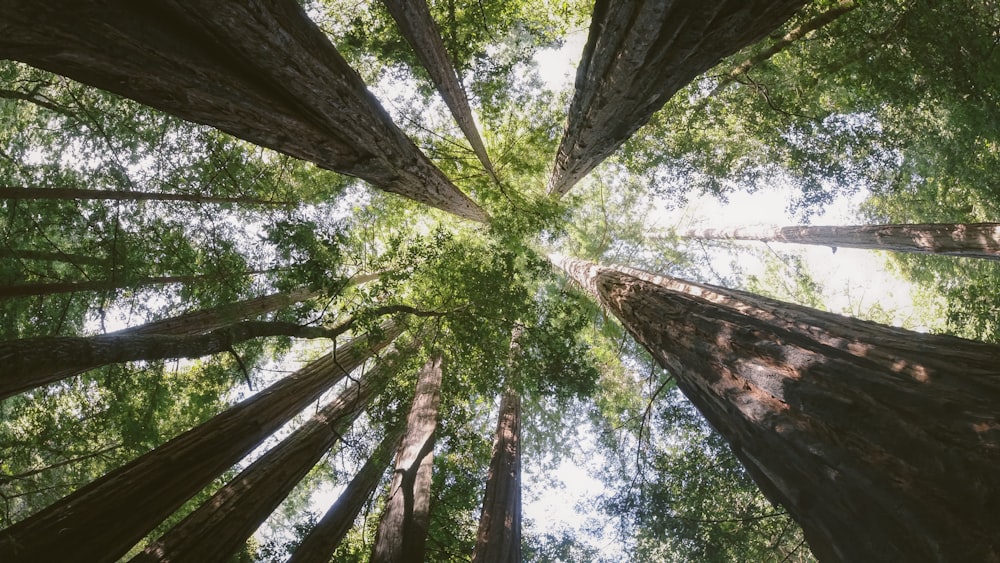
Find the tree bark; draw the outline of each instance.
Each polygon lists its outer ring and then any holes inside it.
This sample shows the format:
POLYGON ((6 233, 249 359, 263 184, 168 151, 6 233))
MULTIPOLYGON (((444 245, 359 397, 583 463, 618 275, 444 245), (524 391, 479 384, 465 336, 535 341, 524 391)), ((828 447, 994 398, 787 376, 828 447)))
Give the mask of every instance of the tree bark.
POLYGON ((931 253, 1000 260, 1000 223, 975 223, 971 224, 910 224, 843 226, 742 227, 727 229, 711 229, 689 230, 679 234, 685 238, 732 240, 756 240, 764 242, 778 242, 854 248, 916 253, 931 253))
MULTIPOLYGON (((207 275, 193 275, 163 276, 142 278, 135 280, 99 280, 68 282, 42 282, 0 286, 0 299, 6 299, 20 297, 40 296, 87 291, 109 291, 126 288, 132 288, 150 285, 163 285, 175 283, 183 283, 187 284, 206 281, 217 281, 228 277, 220 274, 211 274, 207 275)), ((265 273, 264 271, 250 271, 245 274, 256 274, 265 273)))
POLYGON ((802 527, 813 552, 824 561, 1000 561, 1000 540, 994 523, 1000 497, 1000 375, 1000 347, 944 335, 928 335, 849 318, 749 294, 619 267, 610 268, 554 255, 550 259, 594 295, 621 320, 627 329, 675 378, 682 391, 724 437, 768 498, 783 505, 802 527))
POLYGON ((247 197, 222 197, 198 194, 134 191, 100 190, 58 187, 54 188, 0 187, 0 200, 102 200, 125 201, 177 201, 199 203, 228 203, 248 205, 292 205, 294 202, 270 201, 247 197))
POLYGON ((520 443, 520 396, 513 388, 507 388, 501 400, 496 435, 487 481, 476 544, 472 559, 473 563, 518 563, 522 560, 521 547, 521 466, 520 443))
POLYGON ((420 62, 427 70, 432 80, 482 164, 494 181, 499 181, 489 158, 484 144, 475 123, 466 93, 452 64, 442 39, 425 0, 383 0, 384 4, 396 22, 402 34, 414 49, 420 62))
POLYGON ((476 221, 486 221, 487 215, 444 176, 392 121, 355 72, 295 0, 233 2, 157 0, 134 2, 127 0, 55 0, 42 4, 26 0, 0 0, 0 57, 17 60, 102 88, 189 120, 213 126, 241 138, 342 173, 362 178, 383 189, 476 221))
POLYGON ((380 520, 371 559, 373 563, 413 561, 423 561, 430 517, 429 510, 433 460, 434 433, 440 400, 440 390, 442 378, 441 358, 436 356, 429 359, 419 374, 414 400, 407 421, 407 430, 397 454, 394 474, 385 508, 380 520))
POLYGON ((44 561, 77 562, 114 562, 158 524, 209 483, 251 451, 265 439, 370 356, 390 343, 403 329, 398 323, 383 324, 384 337, 376 343, 367 338, 359 338, 290 375, 250 398, 80 489, 36 514, 0 532, 0 561, 30 563, 44 561))
POLYGON ((329 404, 289 436, 250 465, 202 505, 132 559, 133 563, 181 561, 225 561, 237 551, 298 483, 340 439, 378 391, 383 388, 392 375, 393 360, 384 358, 378 366, 347 387, 329 404))
POLYGON ((721 0, 710 2, 687 0, 596 0, 589 35, 577 73, 575 90, 564 135, 559 148, 548 192, 561 197, 590 171, 620 146, 679 90, 725 57, 765 36, 786 21, 806 0, 721 0))
POLYGON ((401 441, 406 427, 401 424, 397 428, 391 429, 370 457, 324 516, 306 536, 291 556, 287 563, 328 563, 337 547, 352 527, 363 506, 372 495, 401 441))
POLYGON ((61 262, 71 264, 84 265, 106 265, 108 261, 104 258, 97 256, 88 256, 77 254, 71 254, 60 251, 47 251, 28 249, 0 248, 0 259, 11 260, 24 260, 54 262, 61 262))

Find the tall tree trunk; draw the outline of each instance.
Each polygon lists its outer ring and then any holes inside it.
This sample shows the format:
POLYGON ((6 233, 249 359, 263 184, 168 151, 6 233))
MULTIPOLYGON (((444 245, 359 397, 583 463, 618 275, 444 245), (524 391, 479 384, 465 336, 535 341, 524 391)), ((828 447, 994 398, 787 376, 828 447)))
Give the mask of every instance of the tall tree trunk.
MULTIPOLYGON (((188 284, 207 281, 218 281, 232 276, 232 274, 217 274, 197 275, 186 275, 149 277, 132 280, 100 280, 65 282, 34 282, 12 285, 0 286, 0 299, 35 296, 39 296, 86 291, 109 291, 126 288, 133 288, 150 285, 163 285, 175 283, 183 283, 188 284)), ((253 270, 245 274, 261 274, 267 271, 253 270)))
POLYGON ((503 395, 500 405, 496 435, 487 481, 476 544, 472 559, 473 563, 518 563, 522 560, 521 547, 521 507, 520 396, 514 389, 508 388, 503 395))
POLYGON ((609 268, 554 255, 551 259, 611 310, 632 334, 675 378, 680 388, 729 444, 768 498, 783 505, 801 525, 812 550, 822 561, 1000 561, 1000 537, 996 533, 995 518, 1000 500, 1000 347, 943 335, 928 335, 858 320, 748 294, 619 267, 609 268))
POLYGON ((1000 223, 974 223, 970 224, 910 224, 842 226, 741 227, 726 229, 711 229, 689 230, 678 234, 685 238, 736 240, 756 240, 766 242, 780 242, 852 248, 883 250, 899 252, 943 254, 1000 260, 1000 223))
POLYGON ((189 120, 210 125, 244 139, 339 172, 362 178, 383 189, 476 221, 486 221, 487 215, 444 176, 393 122, 359 77, 295 0, 233 2, 154 0, 135 2, 128 0, 54 0, 41 4, 27 0, 0 0, 0 57, 17 60, 102 88, 189 120))
POLYGON ((403 35, 413 48, 422 64, 427 70, 432 80, 479 159, 494 181, 498 180, 482 139, 476 126, 466 93, 452 64, 442 39, 425 0, 383 0, 384 4, 397 23, 403 35))
POLYGON ((765 36, 786 21, 806 0, 719 0, 711 2, 686 2, 674 0, 596 0, 589 35, 577 73, 575 90, 564 135, 557 153, 553 173, 549 183, 549 192, 560 197, 622 144, 679 90, 725 57, 765 36))
POLYGON ((403 330, 397 322, 383 325, 384 337, 376 342, 359 338, 277 382, 261 392, 80 489, 36 514, 0 532, 0 560, 7 562, 94 562, 115 561, 158 524, 204 487, 247 454, 270 435, 374 353, 387 345, 403 330))
POLYGON ((197 509, 131 560, 135 563, 181 561, 225 561, 243 545, 247 539, 287 496, 292 489, 340 439, 378 391, 382 389, 393 374, 394 360, 386 357, 379 365, 343 390, 335 399, 289 436, 254 462, 197 509))
POLYGON ((429 510, 433 460, 434 434, 440 401, 440 390, 442 378, 441 357, 436 355, 427 362, 420 372, 413 403, 407 419, 407 430, 396 456, 395 471, 385 508, 380 520, 371 559, 373 563, 413 561, 423 561, 430 517, 429 510))
POLYGON ((28 249, 2 248, 0 251, 0 259, 9 260, 24 260, 54 262, 61 262, 80 265, 106 265, 108 261, 104 257, 65 253, 61 251, 47 251, 28 249))
POLYGON ((127 201, 178 201, 198 203, 228 203, 248 205, 290 205, 294 202, 271 201, 248 197, 224 197, 196 194, 134 191, 100 190, 58 187, 54 188, 0 187, 0 200, 104 200, 127 201))
POLYGON ((352 527, 359 513, 376 488, 400 443, 406 428, 402 423, 390 430, 363 466, 324 516, 306 536, 286 563, 328 563, 337 547, 352 527))

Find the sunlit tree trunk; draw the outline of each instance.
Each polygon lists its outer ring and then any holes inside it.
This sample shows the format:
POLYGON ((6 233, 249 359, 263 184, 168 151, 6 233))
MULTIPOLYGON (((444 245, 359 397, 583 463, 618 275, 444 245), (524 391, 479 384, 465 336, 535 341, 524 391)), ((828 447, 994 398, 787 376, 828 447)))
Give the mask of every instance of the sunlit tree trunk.
POLYGON ((439 405, 442 376, 441 357, 433 357, 425 364, 419 375, 413 403, 407 419, 407 430, 396 456, 394 475, 385 508, 380 520, 371 559, 373 563, 413 561, 423 561, 430 516, 429 510, 432 475, 434 438, 439 405))
POLYGON ((312 363, 202 424, 80 489, 36 514, 0 532, 0 561, 33 563, 42 561, 81 562, 115 561, 181 505, 246 455, 270 435, 369 357, 392 341, 402 330, 402 325, 390 323, 383 326, 383 337, 378 341, 359 338, 312 363))
POLYGON ((473 563, 518 563, 522 560, 521 549, 521 465, 520 442, 520 396, 514 389, 508 388, 503 395, 500 406, 496 435, 486 486, 476 545, 472 559, 473 563))
POLYGON ((402 34, 414 49, 421 63, 427 70, 438 91, 448 106, 460 128, 470 143, 475 153, 491 177, 496 180, 496 175, 477 127, 464 89, 452 64, 442 39, 425 0, 382 0, 386 7, 397 23, 402 34))
POLYGON ((553 173, 549 183, 549 192, 560 197, 615 150, 658 111, 673 94, 725 57, 762 38, 786 21, 806 0, 719 0, 711 2, 684 2, 673 0, 596 0, 589 35, 577 73, 575 90, 564 135, 557 153, 553 173))
POLYGON ((324 516, 306 536, 296 549, 287 563, 328 563, 334 552, 353 525, 359 513, 376 488, 400 443, 406 428, 402 423, 395 428, 389 431, 363 466, 324 516))
POLYGON ((103 200, 126 201, 177 201, 197 203, 227 203, 249 205, 289 205, 294 202, 271 201, 248 197, 222 197, 198 194, 193 194, 158 192, 130 191, 97 190, 78 188, 58 188, 0 187, 0 200, 103 200))
POLYGON ((336 398, 302 426, 254 462, 192 513, 131 560, 135 563, 179 561, 224 561, 237 551, 298 483, 340 439, 377 392, 383 388, 393 372, 394 359, 383 359, 380 364, 343 390, 336 398))
POLYGON ((753 295, 618 267, 606 267, 554 255, 552 260, 601 301, 674 377, 680 388, 729 444, 768 498, 784 506, 801 525, 812 550, 822 561, 1000 561, 1000 541, 995 522, 1000 496, 1000 347, 944 335, 929 335, 862 321, 753 295))
POLYGON ((685 238, 736 240, 751 240, 831 246, 835 249, 839 247, 883 250, 901 252, 945 254, 977 258, 1000 259, 1000 223, 975 223, 971 224, 911 224, 840 226, 741 227, 726 229, 709 229, 689 230, 678 234, 685 238))
POLYGON ((375 186, 475 221, 486 221, 486 214, 443 175, 393 122, 359 77, 295 0, 229 2, 156 0, 139 1, 54 0, 42 3, 26 0, 0 0, 0 57, 16 60, 117 93, 188 120, 209 125, 244 139, 370 182, 375 186))

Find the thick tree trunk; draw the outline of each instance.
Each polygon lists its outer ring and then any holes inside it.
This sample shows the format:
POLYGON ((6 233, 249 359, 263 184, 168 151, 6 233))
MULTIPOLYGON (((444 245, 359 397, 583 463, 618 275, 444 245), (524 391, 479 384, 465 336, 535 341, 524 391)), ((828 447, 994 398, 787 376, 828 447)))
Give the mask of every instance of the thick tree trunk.
POLYGON ((346 375, 365 359, 384 347, 403 330, 401 324, 384 324, 384 337, 377 342, 359 338, 316 361, 206 422, 80 489, 31 517, 0 532, 0 560, 7 562, 94 562, 115 561, 165 518, 346 375))
POLYGON ((522 560, 521 547, 521 466, 520 443, 520 395, 514 390, 508 387, 501 400, 496 436, 487 481, 476 544, 472 559, 473 563, 518 563, 522 560))
POLYGON ((476 221, 486 221, 487 215, 445 177, 393 123, 362 81, 295 0, 233 2, 156 0, 137 2, 126 0, 54 0, 41 4, 27 0, 0 0, 0 57, 17 60, 102 88, 189 120, 210 125, 244 139, 314 163, 322 167, 364 179, 383 189, 476 221))
POLYGON ((781 25, 806 0, 720 0, 709 2, 670 0, 596 0, 590 32, 577 73, 575 91, 566 127, 549 184, 549 192, 560 197, 622 144, 679 90, 699 75, 717 64, 721 59, 758 40, 781 25))
POLYGON ((484 144, 475 123, 466 93, 452 64, 442 39, 425 0, 383 0, 384 4, 397 23, 402 34, 414 49, 421 63, 427 70, 432 80, 479 159, 494 181, 498 181, 484 144))
POLYGON ((197 509, 130 561, 137 563, 183 561, 225 561, 243 546, 247 539, 287 496, 294 487, 339 440, 378 391, 382 389, 392 374, 394 363, 391 359, 383 359, 378 366, 347 387, 334 400, 298 429, 254 462, 197 509))
POLYGON ((432 357, 420 371, 413 403, 407 419, 407 430, 397 454, 394 475, 385 508, 380 520, 371 559, 373 563, 413 561, 423 561, 430 516, 429 510, 433 460, 434 433, 440 400, 440 390, 442 378, 441 357, 432 357))
POLYGON ((679 387, 729 443, 768 498, 783 505, 800 524, 814 553, 824 561, 1000 561, 1000 537, 996 533, 995 519, 1000 500, 1000 347, 943 335, 928 335, 853 319, 748 294, 619 267, 609 268, 554 255, 551 259, 609 308, 635 337, 675 378, 679 387))
POLYGON ((223 197, 195 194, 190 194, 159 192, 129 191, 96 190, 77 188, 40 188, 18 187, 0 187, 0 200, 103 200, 126 201, 177 201, 199 203, 227 203, 247 205, 290 205, 294 202, 270 201, 247 197, 223 197))
POLYGON ((386 436, 324 516, 306 536, 286 563, 328 563, 337 547, 352 527, 359 513, 376 488, 391 460, 393 454, 399 446, 406 427, 401 423, 397 428, 390 430, 386 436))
POLYGON ((727 229, 711 229, 689 230, 678 234, 685 238, 736 240, 752 240, 829 246, 835 248, 839 247, 884 250, 900 252, 943 254, 1000 260, 1000 223, 975 223, 971 224, 911 224, 847 226, 742 227, 727 229))

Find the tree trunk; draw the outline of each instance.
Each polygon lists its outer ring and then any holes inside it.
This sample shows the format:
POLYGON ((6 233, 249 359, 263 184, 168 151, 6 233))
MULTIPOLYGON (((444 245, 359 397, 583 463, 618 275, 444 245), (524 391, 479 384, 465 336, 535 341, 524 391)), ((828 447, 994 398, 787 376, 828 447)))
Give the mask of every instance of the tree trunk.
POLYGON ((24 260, 54 262, 60 262, 79 265, 106 265, 108 261, 104 258, 97 256, 89 256, 65 253, 61 251, 46 251, 27 249, 4 248, 0 250, 0 259, 11 260, 24 260))
POLYGON ((945 254, 975 258, 1000 259, 1000 223, 975 223, 971 224, 911 224, 848 226, 797 226, 773 228, 769 227, 742 227, 727 229, 706 229, 685 231, 679 235, 686 238, 734 240, 756 240, 766 242, 780 242, 829 246, 893 251, 898 252, 945 254))
POLYGON ((403 330, 401 324, 383 324, 384 337, 377 342, 359 338, 314 362, 206 422, 91 483, 27 519, 0 532, 0 560, 7 562, 73 561, 86 562, 115 561, 158 524, 190 498, 251 451, 266 438, 374 353, 384 347, 403 330))
POLYGON ((712 2, 664 0, 596 0, 589 35, 577 73, 575 91, 549 186, 549 193, 561 196, 622 144, 678 91, 699 75, 717 64, 721 59, 758 40, 781 25, 806 0, 719 0, 712 2))
POLYGON ((609 268, 554 255, 551 259, 600 300, 675 378, 679 387, 728 442, 768 498, 783 505, 800 524, 814 553, 824 561, 1000 561, 1000 537, 996 533, 995 517, 1000 504, 1000 350, 998 346, 942 335, 929 335, 871 323, 748 294, 619 267, 609 268))
POLYGON ((377 367, 362 376, 359 381, 348 386, 334 400, 298 429, 254 462, 201 506, 131 560, 135 563, 181 561, 224 561, 231 557, 285 498, 294 487, 339 440, 378 391, 383 388, 392 375, 394 361, 384 358, 377 367))
POLYGON ((270 201, 247 197, 220 197, 207 195, 158 192, 103 190, 96 190, 77 188, 40 188, 18 187, 0 187, 0 200, 103 200, 126 201, 177 201, 199 203, 228 203, 248 205, 292 205, 294 202, 270 201))
POLYGON ((373 493, 400 443, 406 428, 401 424, 397 428, 391 429, 370 457, 324 516, 308 534, 294 552, 287 563, 328 563, 337 547, 352 527, 354 522, 364 505, 373 493))
MULTIPOLYGON (((225 275, 219 274, 187 275, 150 277, 133 280, 101 280, 66 282, 36 282, 13 285, 0 286, 0 299, 35 296, 39 296, 86 291, 109 291, 127 288, 134 288, 149 285, 163 285, 175 283, 183 283, 188 284, 207 281, 218 281, 232 276, 232 274, 225 275)), ((254 270, 245 274, 258 274, 267 272, 254 270)))
POLYGON ((27 0, 0 0, 0 57, 17 60, 102 88, 189 120, 213 126, 241 138, 342 173, 362 178, 383 189, 476 221, 486 221, 487 215, 444 176, 392 122, 355 72, 295 0, 233 2, 156 0, 137 2, 126 0, 54 0, 41 4, 27 0))
POLYGON ((484 144, 475 123, 466 93, 452 64, 442 39, 425 0, 383 0, 384 4, 397 23, 402 34, 414 49, 421 63, 427 70, 432 80, 472 147, 475 153, 493 180, 498 181, 484 144))
POLYGON ((521 467, 520 444, 520 395, 514 390, 508 387, 501 400, 496 436, 487 481, 476 544, 472 559, 473 563, 518 563, 522 560, 521 547, 521 467))
POLYGON ((442 359, 438 356, 430 359, 421 370, 418 380, 414 399, 407 421, 407 430, 397 454, 394 475, 385 508, 380 520, 371 559, 372 563, 423 561, 430 517, 429 510, 433 460, 434 433, 440 400, 440 390, 442 378, 442 359))

